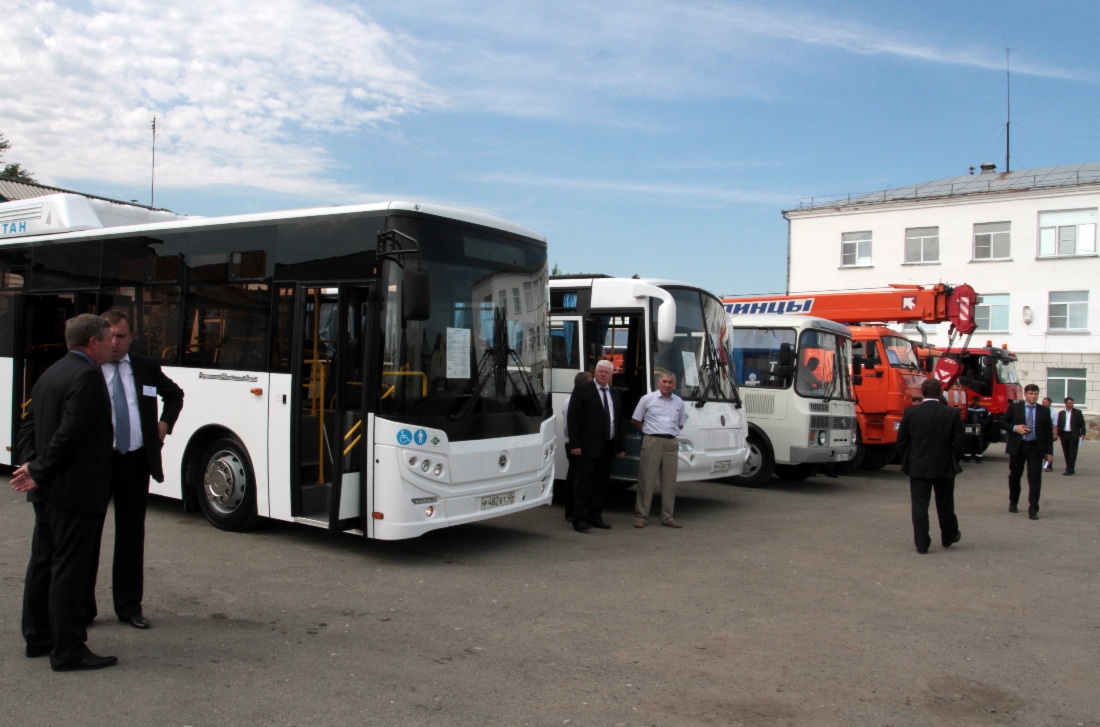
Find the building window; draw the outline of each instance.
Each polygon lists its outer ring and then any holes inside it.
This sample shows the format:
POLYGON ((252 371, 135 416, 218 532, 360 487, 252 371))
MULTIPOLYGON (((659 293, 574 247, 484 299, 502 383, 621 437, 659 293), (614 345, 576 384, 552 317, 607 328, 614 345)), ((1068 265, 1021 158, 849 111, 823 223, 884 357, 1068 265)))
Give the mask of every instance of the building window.
POLYGON ((975 308, 975 320, 979 330, 988 331, 1005 332, 1009 331, 1009 294, 993 295, 978 296, 975 308))
POLYGON ((871 249, 872 237, 870 231, 860 232, 842 233, 842 266, 871 266, 871 249))
POLYGON ((906 230, 904 263, 926 263, 939 261, 939 242, 938 227, 925 227, 923 228, 910 228, 906 230))
POLYGON ((1039 257, 1045 257, 1096 254, 1096 209, 1076 210, 1039 213, 1039 257))
POLYGON ((527 311, 534 311, 536 307, 534 293, 531 282, 524 282, 523 284, 525 303, 526 301, 527 311))
POLYGON ((1048 326, 1050 330, 1087 330, 1088 291, 1073 291, 1071 292, 1051 292, 1049 299, 1049 322, 1048 326))
POLYGON ((512 288, 513 294, 514 309, 514 313, 517 315, 525 311, 522 305, 520 294, 520 288, 515 287, 512 288))
POLYGON ((974 225, 974 246, 973 259, 978 260, 1008 259, 1010 255, 1010 222, 996 222, 994 223, 980 223, 974 225))
POLYGON ((1054 403, 1060 404, 1068 397, 1074 399, 1075 406, 1083 407, 1085 403, 1086 391, 1086 369, 1057 368, 1047 368, 1047 394, 1054 403))
POLYGON ((908 336, 919 336, 923 333, 924 335, 929 337, 937 335, 939 326, 933 323, 919 322, 908 322, 902 325, 902 333, 908 336))
MULTIPOLYGON (((506 289, 503 289, 498 292, 499 307, 502 309, 502 313, 506 316, 507 312, 508 295, 506 289)), ((518 310, 514 312, 518 314, 518 310)))

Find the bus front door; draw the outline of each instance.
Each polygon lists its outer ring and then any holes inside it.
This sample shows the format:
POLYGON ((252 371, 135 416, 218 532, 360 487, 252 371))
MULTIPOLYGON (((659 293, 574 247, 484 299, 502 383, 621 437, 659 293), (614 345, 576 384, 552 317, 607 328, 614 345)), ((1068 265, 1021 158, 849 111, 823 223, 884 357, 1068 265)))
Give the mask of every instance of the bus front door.
POLYGON ((370 469, 367 465, 371 440, 364 410, 365 381, 372 286, 361 284, 341 284, 335 287, 303 286, 299 289, 298 359, 301 363, 296 405, 298 410, 296 426, 297 478, 294 487, 292 509, 295 516, 325 524, 333 532, 359 529, 366 533, 366 497, 370 469))

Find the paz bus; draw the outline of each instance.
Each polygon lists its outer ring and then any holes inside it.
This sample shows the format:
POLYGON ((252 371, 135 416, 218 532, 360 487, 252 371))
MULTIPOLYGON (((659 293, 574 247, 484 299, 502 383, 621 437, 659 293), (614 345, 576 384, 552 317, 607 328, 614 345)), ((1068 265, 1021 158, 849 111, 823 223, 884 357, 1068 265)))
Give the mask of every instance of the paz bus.
POLYGON ((522 227, 478 212, 401 202, 196 219, 67 193, 0 204, 0 438, 3 464, 19 463, 15 440, 22 406, 41 372, 64 354, 63 323, 74 314, 120 308, 135 320, 133 351, 156 358, 186 393, 185 407, 163 451, 166 480, 150 490, 201 510, 219 529, 244 530, 262 516, 381 539, 410 538, 431 530, 498 516, 549 503, 553 485, 555 432, 549 399, 547 246, 544 238, 522 227))
POLYGON ((857 423, 851 364, 851 333, 846 326, 823 319, 799 315, 769 314, 729 315, 733 332, 733 360, 748 417, 750 457, 739 479, 742 484, 753 486, 765 483, 776 473, 781 479, 802 480, 814 475, 822 467, 851 462, 856 455, 857 423))
MULTIPOLYGON (((730 338, 724 310, 717 297, 692 285, 664 280, 614 278, 600 275, 554 276, 550 281, 550 349, 554 409, 558 412, 573 390, 575 377, 581 369, 592 371, 598 359, 611 359, 614 369, 611 385, 619 389, 622 396, 622 421, 626 438, 626 457, 612 461, 612 479, 625 487, 637 481, 642 436, 627 423, 642 396, 657 389, 658 375, 669 370, 677 375, 676 393, 686 402, 687 422, 679 437, 678 481, 686 482, 740 475, 747 456, 746 425, 730 355, 730 338)), ((567 467, 563 430, 564 419, 558 416, 557 472, 564 477, 567 467)))

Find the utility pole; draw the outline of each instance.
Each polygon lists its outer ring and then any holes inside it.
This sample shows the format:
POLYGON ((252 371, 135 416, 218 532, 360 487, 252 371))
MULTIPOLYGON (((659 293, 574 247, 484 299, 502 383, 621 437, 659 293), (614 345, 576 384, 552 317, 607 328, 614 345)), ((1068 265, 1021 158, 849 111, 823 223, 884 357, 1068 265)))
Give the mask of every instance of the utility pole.
POLYGON ((154 114, 152 122, 152 157, 151 180, 151 198, 150 207, 155 207, 155 150, 156 118, 154 114))
POLYGON ((1006 48, 1006 102, 1007 106, 1006 119, 1006 132, 1005 173, 1010 172, 1010 129, 1011 107, 1010 82, 1010 48, 1006 48))

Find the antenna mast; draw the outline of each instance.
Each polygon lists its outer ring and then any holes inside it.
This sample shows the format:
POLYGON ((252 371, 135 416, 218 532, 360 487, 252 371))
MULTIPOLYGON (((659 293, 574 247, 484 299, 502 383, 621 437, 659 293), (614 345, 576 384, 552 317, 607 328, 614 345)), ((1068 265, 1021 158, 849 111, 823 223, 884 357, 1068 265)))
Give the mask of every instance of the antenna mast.
POLYGON ((1010 79, 1010 48, 1006 48, 1006 102, 1007 106, 1006 113, 1006 134, 1005 173, 1010 172, 1010 130, 1011 108, 1010 79))
POLYGON ((152 157, 151 180, 151 198, 150 207, 155 207, 155 145, 156 123, 155 114, 152 121, 152 157))

